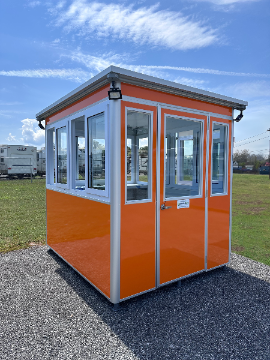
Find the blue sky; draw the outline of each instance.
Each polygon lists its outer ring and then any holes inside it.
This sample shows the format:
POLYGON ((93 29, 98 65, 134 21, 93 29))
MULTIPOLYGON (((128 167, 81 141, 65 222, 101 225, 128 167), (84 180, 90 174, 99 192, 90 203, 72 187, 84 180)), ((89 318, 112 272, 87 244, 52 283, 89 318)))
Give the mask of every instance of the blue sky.
POLYGON ((0 71, 0 144, 27 144, 39 147, 44 146, 44 132, 36 127, 35 114, 105 68, 112 64, 158 77, 248 101, 249 105, 242 120, 235 127, 236 149, 248 149, 255 152, 268 153, 270 118, 270 0, 170 0, 159 2, 149 0, 131 1, 99 1, 81 0, 53 1, 10 0, 1 2, 0 9, 1 44, 0 71))

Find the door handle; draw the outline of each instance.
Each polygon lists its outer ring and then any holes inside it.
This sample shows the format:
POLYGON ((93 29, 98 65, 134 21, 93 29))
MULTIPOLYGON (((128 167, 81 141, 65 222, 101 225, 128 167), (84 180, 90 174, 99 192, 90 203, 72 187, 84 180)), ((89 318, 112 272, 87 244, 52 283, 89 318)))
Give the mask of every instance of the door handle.
POLYGON ((161 210, 169 209, 173 207, 171 206, 165 206, 165 204, 162 204, 161 206, 161 210))

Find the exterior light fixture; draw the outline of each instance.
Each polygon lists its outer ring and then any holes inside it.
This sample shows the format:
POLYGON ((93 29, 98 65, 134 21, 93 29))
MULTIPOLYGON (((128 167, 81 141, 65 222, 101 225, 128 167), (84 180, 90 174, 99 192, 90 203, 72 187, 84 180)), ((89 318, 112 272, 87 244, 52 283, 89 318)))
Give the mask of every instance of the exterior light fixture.
POLYGON ((242 109, 240 113, 236 118, 235 120, 234 118, 234 121, 239 122, 243 117, 243 113, 242 115, 243 110, 242 109))
POLYGON ((112 86, 108 92, 109 98, 109 100, 115 100, 122 99, 122 94, 120 89, 115 87, 115 81, 112 81, 112 86))
POLYGON ((39 124, 37 125, 41 128, 39 129, 45 130, 45 128, 42 124, 41 121, 43 120, 39 120, 39 124))

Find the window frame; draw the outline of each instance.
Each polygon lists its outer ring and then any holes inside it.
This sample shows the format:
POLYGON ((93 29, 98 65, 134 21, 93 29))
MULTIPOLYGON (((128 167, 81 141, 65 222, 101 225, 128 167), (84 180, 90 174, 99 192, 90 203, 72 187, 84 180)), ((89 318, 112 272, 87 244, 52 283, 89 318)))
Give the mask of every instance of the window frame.
POLYGON ((93 104, 74 113, 56 121, 50 124, 46 125, 46 156, 48 160, 46 163, 46 187, 49 189, 63 191, 68 194, 90 199, 97 201, 109 203, 110 201, 110 168, 109 164, 110 150, 109 127, 109 108, 110 104, 108 99, 97 104, 93 104), (106 146, 105 159, 105 190, 99 190, 88 188, 89 181, 88 166, 88 118, 104 112, 105 124, 105 142, 106 146), (75 168, 74 153, 74 144, 72 146, 72 141, 74 142, 72 128, 75 124, 74 120, 80 119, 84 119, 85 137, 85 190, 79 190, 72 187, 75 168), (52 137, 48 132, 54 129, 55 133, 55 160, 54 165, 57 172, 57 139, 56 130, 64 126, 67 126, 68 131, 67 138, 68 145, 67 158, 67 184, 63 184, 54 182, 53 163, 52 137))
POLYGON ((222 122, 216 121, 212 121, 211 125, 212 135, 211 133, 212 138, 211 143, 211 159, 210 180, 210 188, 211 186, 210 193, 210 197, 217 196, 224 196, 228 195, 228 170, 229 150, 229 124, 222 122), (213 160, 213 156, 212 158, 213 152, 213 148, 214 140, 213 136, 214 126, 215 124, 225 126, 225 139, 224 143, 227 151, 224 151, 224 185, 223 187, 224 191, 219 193, 213 193, 212 190, 212 186, 213 160))
MULTIPOLYGON (((140 108, 125 107, 125 205, 131 204, 152 202, 153 196, 152 192, 153 192, 152 186, 153 172, 153 115, 153 111, 140 108), (127 200, 127 184, 132 184, 132 175, 131 177, 131 181, 127 181, 127 139, 131 137, 127 137, 127 117, 128 111, 132 111, 141 113, 145 113, 150 115, 149 124, 149 128, 148 155, 148 196, 150 196, 146 199, 136 200, 127 200), (150 162, 149 160, 150 156, 150 162)), ((133 163, 135 159, 135 154, 132 153, 133 163)), ((134 139, 132 139, 133 144, 132 147, 136 146, 134 139)), ((141 184, 145 184, 145 182, 140 182, 141 184)), ((136 173, 135 175, 135 182, 136 180, 136 173)))
MULTIPOLYGON (((70 186, 71 190, 79 194, 84 190, 79 190, 75 189, 75 185, 76 179, 75 181, 76 167, 75 151, 74 153, 75 147, 75 138, 74 134, 75 130, 75 121, 78 120, 83 120, 84 122, 84 131, 85 129, 85 115, 77 115, 76 117, 72 117, 70 120, 70 175, 69 173, 70 181, 70 186)), ((86 137, 85 140, 86 142, 86 137)))
POLYGON ((69 164, 70 160, 69 155, 69 149, 70 145, 69 138, 69 124, 68 120, 64 120, 58 123, 57 122, 57 126, 55 126, 55 183, 57 187, 65 189, 69 189, 70 185, 69 176, 70 171, 69 164), (57 131, 64 127, 66 127, 67 133, 67 183, 65 184, 59 183, 58 180, 58 140, 57 131))
POLYGON ((85 160, 86 184, 85 191, 87 192, 85 193, 107 198, 109 197, 109 179, 110 175, 109 162, 109 158, 110 154, 109 149, 110 144, 109 143, 109 104, 107 103, 105 107, 104 104, 99 104, 92 108, 91 111, 87 111, 85 115, 85 132, 86 136, 85 141, 86 145, 85 154, 86 162, 85 160), (105 190, 100 190, 87 187, 89 186, 89 131, 88 122, 89 118, 93 117, 100 114, 104 112, 105 130, 105 190))
POLYGON ((69 189, 70 182, 69 179, 69 142, 69 123, 67 119, 63 119, 58 121, 51 124, 46 125, 46 153, 48 160, 46 163, 46 185, 47 185, 62 189, 69 189), (67 132, 67 184, 63 184, 58 182, 57 160, 58 150, 57 130, 62 128, 66 126, 67 132), (52 135, 48 136, 48 132, 55 130, 55 160, 53 163, 53 147, 52 149, 53 142, 52 135), (55 168, 55 183, 54 180, 54 170, 55 168), (54 168, 52 168, 54 163, 54 168))
POLYGON ((52 124, 46 126, 45 137, 46 157, 47 161, 46 162, 46 186, 55 186, 54 177, 54 169, 51 168, 55 166, 55 162, 52 161, 53 155, 53 137, 52 139, 53 134, 51 134, 55 129, 54 124, 52 124))
POLYGON ((164 174, 159 174, 164 177, 163 186, 163 202, 175 200, 186 199, 202 198, 203 196, 203 192, 204 174, 203 170, 204 168, 203 164, 204 160, 203 152, 204 146, 203 147, 204 141, 204 128, 205 120, 203 119, 192 118, 179 115, 169 114, 164 113, 164 174), (165 149, 166 137, 166 129, 167 117, 177 118, 177 119, 195 122, 197 122, 200 124, 201 132, 199 150, 200 148, 200 158, 199 156, 200 164, 199 170, 200 172, 200 178, 199 176, 200 182, 198 187, 199 191, 199 195, 191 195, 175 197, 166 197, 166 171, 167 171, 166 166, 166 153, 165 149))

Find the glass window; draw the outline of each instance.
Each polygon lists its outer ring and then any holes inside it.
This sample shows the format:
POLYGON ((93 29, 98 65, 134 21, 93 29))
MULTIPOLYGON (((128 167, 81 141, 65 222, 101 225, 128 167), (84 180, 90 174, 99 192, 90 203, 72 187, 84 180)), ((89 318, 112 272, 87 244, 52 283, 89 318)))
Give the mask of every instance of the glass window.
POLYGON ((4 158, 1 158, 1 162, 4 162, 4 158))
POLYGON ((57 132, 57 182, 63 184, 67 184, 67 130, 66 126, 63 127, 56 130, 57 132))
POLYGON ((83 119, 74 120, 73 126, 72 130, 73 130, 72 134, 73 138, 73 150, 72 148, 74 165, 73 168, 73 187, 77 190, 85 190, 85 123, 83 119))
POLYGON ((178 119, 180 118, 166 117, 166 124, 165 155, 165 198, 177 198, 185 196, 196 196, 200 195, 201 183, 201 176, 200 172, 201 164, 201 147, 202 127, 201 122, 188 120, 178 119))
MULTIPOLYGON (((51 184, 52 185, 56 183, 55 174, 55 130, 56 129, 52 128, 50 129, 46 129, 47 133, 46 138, 47 136, 46 149, 46 156, 49 160, 48 161, 46 170, 47 172, 46 176, 46 180, 47 184, 51 184)), ((40 155, 39 158, 40 160, 40 155)))
POLYGON ((127 126, 126 133, 127 137, 126 152, 126 177, 127 183, 126 187, 127 197, 127 201, 151 199, 150 186, 150 156, 149 152, 150 126, 150 115, 146 113, 134 111, 127 111, 127 126))
POLYGON ((226 169, 227 147, 227 126, 225 125, 217 124, 213 123, 212 144, 212 194, 218 193, 222 193, 226 192, 226 169))
POLYGON ((105 133, 105 118, 104 113, 102 113, 89 118, 88 117, 89 147, 89 161, 88 165, 89 173, 89 180, 88 187, 94 189, 101 190, 105 190, 105 156, 106 152, 105 133))

